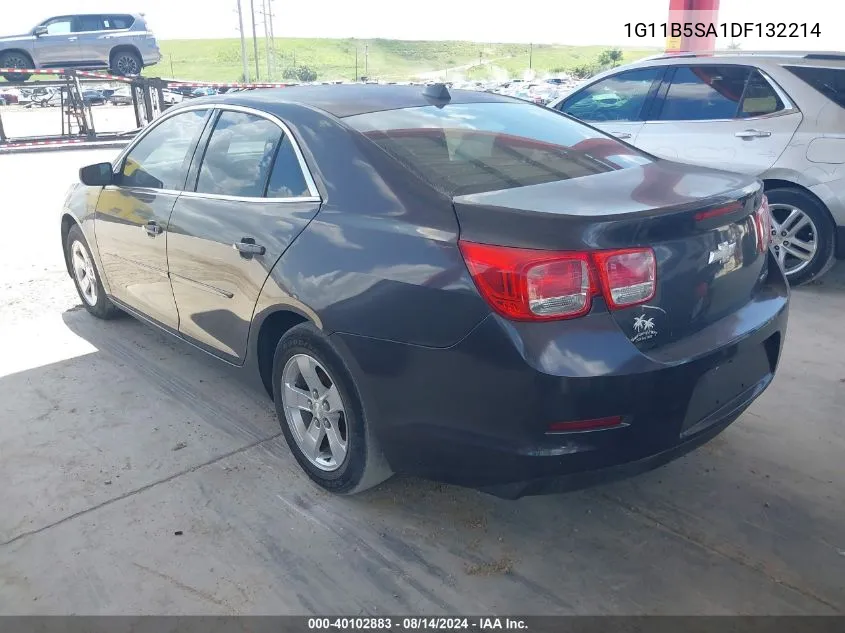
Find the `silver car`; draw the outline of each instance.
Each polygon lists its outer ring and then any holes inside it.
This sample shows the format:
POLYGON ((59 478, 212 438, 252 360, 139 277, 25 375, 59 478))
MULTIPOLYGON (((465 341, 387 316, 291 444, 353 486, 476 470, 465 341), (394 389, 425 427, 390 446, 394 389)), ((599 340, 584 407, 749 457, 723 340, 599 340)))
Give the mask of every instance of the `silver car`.
MULTIPOLYGON (((42 22, 25 35, 0 37, 0 68, 46 69, 51 68, 88 68, 95 69, 108 68, 116 75, 138 75, 143 67, 153 65, 160 61, 161 55, 155 36, 149 29, 142 14, 80 14, 54 17, 42 22)), ((4 73, 4 77, 9 81, 24 81, 31 76, 25 73, 4 73)))
POLYGON ((549 104, 553 108, 586 122, 658 157, 754 175, 764 181, 773 217, 773 247, 793 286, 817 278, 830 268, 836 258, 845 259, 845 53, 737 53, 677 54, 648 59, 596 75, 578 90, 549 104))

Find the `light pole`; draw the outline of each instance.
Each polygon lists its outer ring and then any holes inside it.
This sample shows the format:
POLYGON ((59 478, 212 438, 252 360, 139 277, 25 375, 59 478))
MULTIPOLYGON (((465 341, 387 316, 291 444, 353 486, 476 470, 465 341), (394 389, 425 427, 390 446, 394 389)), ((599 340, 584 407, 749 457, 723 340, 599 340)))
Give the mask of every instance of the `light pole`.
POLYGON ((533 43, 530 43, 529 56, 529 70, 533 70, 533 43))
POLYGON ((273 0, 268 0, 268 5, 270 13, 270 23, 269 27, 270 31, 270 42, 272 57, 271 72, 272 76, 275 76, 276 70, 276 55, 274 35, 274 21, 273 0))
POLYGON ((258 46, 256 28, 256 22, 254 4, 254 0, 250 0, 250 4, 252 19, 252 28, 254 51, 255 61, 256 81, 260 80, 259 65, 258 46))
POLYGON ((267 61, 267 75, 268 81, 271 77, 271 68, 270 45, 269 33, 268 14, 268 0, 262 0, 262 13, 264 20, 265 42, 265 46, 267 61))
POLYGON ((247 59, 246 44, 243 23, 241 0, 237 0, 237 8, 239 23, 239 27, 241 43, 241 51, 243 70, 243 82, 249 82, 247 59))

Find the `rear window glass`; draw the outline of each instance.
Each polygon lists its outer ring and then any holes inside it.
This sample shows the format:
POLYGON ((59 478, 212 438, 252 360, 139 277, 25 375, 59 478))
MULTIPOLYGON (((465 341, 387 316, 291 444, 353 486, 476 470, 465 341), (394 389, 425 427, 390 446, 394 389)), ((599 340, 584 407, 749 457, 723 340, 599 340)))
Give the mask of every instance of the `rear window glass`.
POLYGON ((109 15, 103 17, 104 25, 105 29, 110 30, 117 30, 130 28, 134 20, 131 16, 125 15, 109 15))
POLYGON ((556 112, 530 104, 510 103, 475 103, 417 107, 370 113, 347 117, 345 122, 371 139, 386 151, 440 190, 453 196, 498 190, 582 177, 649 163, 651 159, 637 150, 556 112))
POLYGON ((786 66, 787 69, 815 89, 823 94, 836 103, 841 107, 845 108, 845 69, 841 68, 826 68, 806 66, 786 66))

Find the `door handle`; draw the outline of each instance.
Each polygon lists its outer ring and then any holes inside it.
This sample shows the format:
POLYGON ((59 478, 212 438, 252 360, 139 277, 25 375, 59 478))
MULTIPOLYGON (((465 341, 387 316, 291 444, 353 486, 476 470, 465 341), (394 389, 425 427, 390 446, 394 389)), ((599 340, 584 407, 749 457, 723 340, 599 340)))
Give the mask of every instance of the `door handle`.
POLYGON ((760 138, 770 137, 772 133, 770 131, 766 131, 750 129, 734 133, 737 138, 747 139, 760 138))
POLYGON ((264 246, 256 244, 253 238, 245 237, 239 242, 233 244, 233 248, 238 251, 243 255, 249 256, 258 255, 264 255, 266 251, 264 246))
POLYGON ((154 237, 162 233, 163 233, 163 228, 153 221, 143 225, 143 228, 149 236, 154 237))
POLYGON ((622 132, 618 133, 610 133, 614 136, 619 139, 630 139, 632 136, 632 134, 625 132, 622 132))
POLYGON ((75 36, 71 36, 73 37, 68 37, 68 41, 77 41, 78 38, 75 36))

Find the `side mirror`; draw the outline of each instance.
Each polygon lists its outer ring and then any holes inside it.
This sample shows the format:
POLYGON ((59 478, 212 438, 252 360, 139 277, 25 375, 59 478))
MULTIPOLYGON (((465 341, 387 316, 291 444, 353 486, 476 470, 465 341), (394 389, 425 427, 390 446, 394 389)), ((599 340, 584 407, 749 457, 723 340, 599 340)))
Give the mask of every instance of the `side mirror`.
POLYGON ((36 26, 33 30, 33 35, 37 37, 44 35, 48 33, 48 27, 43 25, 38 25, 40 26, 36 26))
POLYGON ((85 185, 90 186, 106 186, 114 183, 114 178, 112 163, 104 162, 83 167, 80 169, 79 174, 80 181, 85 185))

